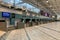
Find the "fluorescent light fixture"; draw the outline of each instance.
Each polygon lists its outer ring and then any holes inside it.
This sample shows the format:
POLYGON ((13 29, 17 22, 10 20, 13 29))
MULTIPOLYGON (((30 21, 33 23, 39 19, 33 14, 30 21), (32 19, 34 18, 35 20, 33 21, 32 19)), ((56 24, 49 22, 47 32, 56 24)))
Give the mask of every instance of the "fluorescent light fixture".
POLYGON ((48 3, 50 1, 47 0, 46 2, 48 3))

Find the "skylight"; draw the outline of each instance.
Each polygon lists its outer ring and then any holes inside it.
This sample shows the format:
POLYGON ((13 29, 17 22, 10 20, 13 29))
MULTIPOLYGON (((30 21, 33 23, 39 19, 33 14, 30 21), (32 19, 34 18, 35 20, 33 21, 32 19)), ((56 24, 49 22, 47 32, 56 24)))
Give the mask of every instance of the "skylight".
POLYGON ((20 0, 2 0, 5 2, 12 4, 14 4, 15 1, 15 6, 23 7, 22 6, 26 7, 26 9, 34 12, 39 13, 40 11, 40 9, 33 7, 35 6, 30 5, 27 3, 21 3, 21 4, 19 3, 24 1, 20 0), (18 5, 16 5, 16 4, 17 4, 18 5))

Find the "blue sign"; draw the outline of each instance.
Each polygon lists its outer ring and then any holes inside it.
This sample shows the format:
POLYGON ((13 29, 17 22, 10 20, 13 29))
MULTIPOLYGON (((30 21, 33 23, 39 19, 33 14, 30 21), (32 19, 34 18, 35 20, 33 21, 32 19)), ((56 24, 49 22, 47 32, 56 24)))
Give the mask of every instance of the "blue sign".
POLYGON ((10 13, 8 12, 2 12, 2 17, 6 18, 10 18, 10 13))

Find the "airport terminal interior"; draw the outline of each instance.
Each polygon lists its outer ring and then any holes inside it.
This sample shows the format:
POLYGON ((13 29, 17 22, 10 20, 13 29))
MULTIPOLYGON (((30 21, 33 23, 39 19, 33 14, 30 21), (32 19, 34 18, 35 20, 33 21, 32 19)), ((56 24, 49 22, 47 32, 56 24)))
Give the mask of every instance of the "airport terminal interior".
POLYGON ((60 40, 60 0, 0 0, 0 40, 60 40))

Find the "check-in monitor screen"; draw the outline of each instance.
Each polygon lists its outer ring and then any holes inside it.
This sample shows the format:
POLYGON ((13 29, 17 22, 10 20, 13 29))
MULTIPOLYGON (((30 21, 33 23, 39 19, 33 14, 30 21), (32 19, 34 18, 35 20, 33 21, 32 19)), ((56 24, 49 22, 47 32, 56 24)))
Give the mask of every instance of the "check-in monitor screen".
POLYGON ((2 12, 2 17, 6 18, 10 18, 10 13, 8 12, 2 12))

